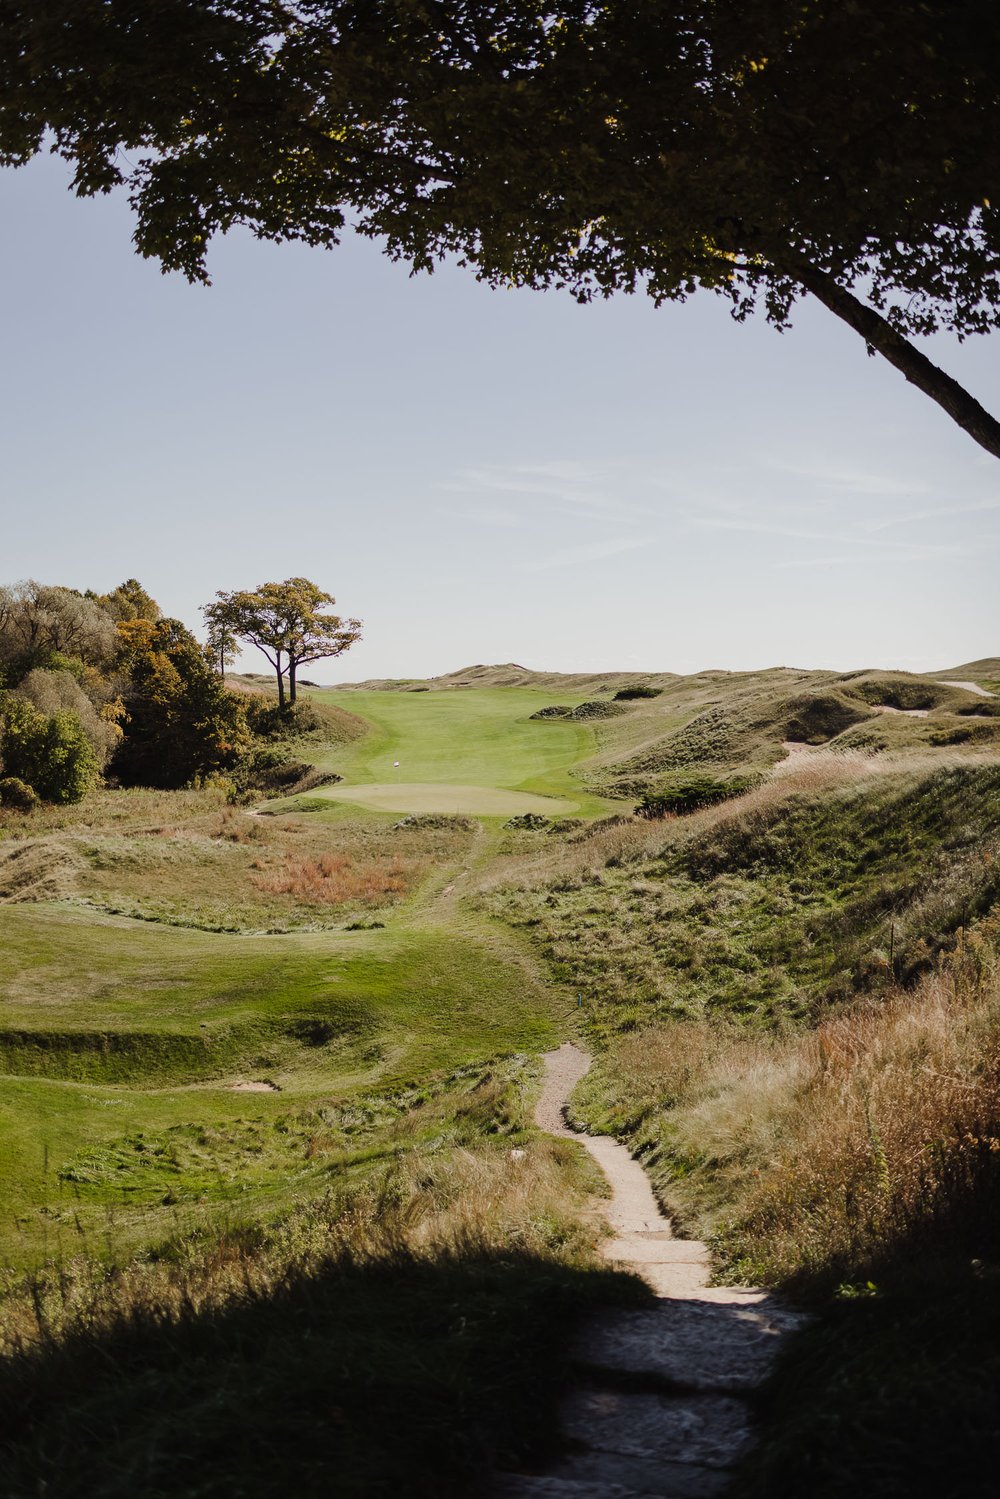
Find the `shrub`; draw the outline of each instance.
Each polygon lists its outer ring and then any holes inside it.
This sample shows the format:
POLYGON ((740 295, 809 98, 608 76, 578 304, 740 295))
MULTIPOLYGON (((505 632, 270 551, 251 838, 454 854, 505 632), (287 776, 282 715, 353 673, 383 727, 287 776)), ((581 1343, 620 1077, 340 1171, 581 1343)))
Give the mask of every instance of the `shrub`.
POLYGON ((92 746, 99 765, 102 769, 122 738, 122 730, 114 720, 99 712, 81 683, 87 681, 87 669, 82 662, 71 662, 67 659, 58 669, 33 669, 19 684, 16 694, 44 714, 52 714, 67 709, 76 716, 92 746))
POLYGON ((503 826, 508 829, 514 829, 536 831, 541 831, 549 828, 549 819, 534 813, 525 813, 510 818, 503 826))
POLYGON ((657 697, 661 694, 662 689, 642 684, 622 688, 614 694, 614 701, 627 701, 641 699, 649 699, 657 697))
POLYGON ((244 705, 248 727, 255 736, 262 739, 277 740, 290 738, 315 732, 323 727, 323 720, 313 705, 307 700, 283 708, 272 698, 256 694, 247 694, 244 705))
POLYGON ((39 804, 39 799, 33 788, 17 777, 13 776, 0 777, 0 806, 8 807, 17 810, 27 812, 32 810, 39 804))
POLYGON ((645 794, 636 807, 636 815, 648 818, 687 813, 743 794, 761 783, 763 777, 752 774, 736 775, 724 779, 705 774, 698 773, 676 779, 672 784, 645 794))
POLYGON ((47 716, 23 701, 8 698, 3 708, 3 727, 0 750, 7 775, 25 782, 44 800, 62 804, 80 801, 97 781, 98 767, 94 750, 76 715, 65 708, 47 716))
POLYGON ((611 701, 592 700, 579 704, 566 716, 572 720, 583 721, 613 717, 625 711, 623 707, 611 701))

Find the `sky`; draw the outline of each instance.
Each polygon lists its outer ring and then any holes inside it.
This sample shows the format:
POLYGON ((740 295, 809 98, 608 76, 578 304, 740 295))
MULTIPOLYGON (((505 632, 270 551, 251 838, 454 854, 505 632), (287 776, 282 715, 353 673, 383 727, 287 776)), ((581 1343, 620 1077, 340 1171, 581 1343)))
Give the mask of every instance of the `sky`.
MULTIPOLYGON (((119 196, 81 202, 68 192, 66 165, 48 156, 18 170, 0 169, 0 582, 28 578, 102 591, 136 575, 169 613, 200 631, 200 609, 216 592, 304 574, 335 595, 339 611, 364 619, 365 637, 347 656, 310 667, 311 679, 331 682, 390 676, 421 677, 493 661, 561 671, 751 669, 773 665, 934 670, 999 652, 1000 466, 820 306, 800 304, 792 331, 780 336, 759 319, 740 327, 710 293, 659 310, 639 295, 581 308, 564 294, 488 289, 455 265, 418 278, 357 237, 330 252, 260 243, 238 230, 212 248, 212 287, 194 287, 133 253, 129 208, 119 196)), ((925 349, 996 413, 1000 411, 1000 340, 935 338, 925 349)), ((262 657, 245 656, 248 669, 268 670, 262 657)))

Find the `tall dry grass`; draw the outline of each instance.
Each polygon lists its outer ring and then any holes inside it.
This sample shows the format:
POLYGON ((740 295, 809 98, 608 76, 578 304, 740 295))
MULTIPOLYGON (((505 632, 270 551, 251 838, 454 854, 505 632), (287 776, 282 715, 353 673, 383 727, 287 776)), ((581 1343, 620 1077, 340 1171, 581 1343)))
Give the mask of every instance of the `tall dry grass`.
POLYGON ((395 857, 360 860, 347 853, 331 853, 313 857, 286 853, 280 871, 255 874, 252 881, 259 890, 276 895, 285 895, 310 903, 337 905, 355 901, 376 902, 388 896, 401 896, 424 871, 425 861, 395 857))
MULTIPOLYGON (((970 1253, 993 1230, 987 1203, 1000 1183, 1000 969, 995 932, 968 932, 959 952, 910 991, 893 990, 828 1020, 813 1032, 774 1038, 696 1021, 657 1027, 623 1038, 604 1061, 604 1104, 610 1124, 631 1135, 646 1158, 664 1201, 687 1228, 711 1236, 735 1273, 775 1285, 865 1281, 901 1255, 965 1246, 970 1253)), ((602 1105, 597 1083, 581 1107, 592 1119, 602 1105)))

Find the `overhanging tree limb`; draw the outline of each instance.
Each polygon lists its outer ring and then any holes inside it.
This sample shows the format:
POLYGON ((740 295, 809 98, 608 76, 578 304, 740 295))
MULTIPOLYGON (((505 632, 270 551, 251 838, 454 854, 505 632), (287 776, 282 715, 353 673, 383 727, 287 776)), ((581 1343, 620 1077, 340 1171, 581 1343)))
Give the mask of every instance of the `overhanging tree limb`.
POLYGON ((937 366, 905 338, 880 314, 837 283, 832 276, 806 261, 795 260, 782 268, 830 311, 863 337, 869 346, 902 373, 904 377, 943 409, 948 416, 994 457, 1000 457, 1000 423, 958 382, 937 366))

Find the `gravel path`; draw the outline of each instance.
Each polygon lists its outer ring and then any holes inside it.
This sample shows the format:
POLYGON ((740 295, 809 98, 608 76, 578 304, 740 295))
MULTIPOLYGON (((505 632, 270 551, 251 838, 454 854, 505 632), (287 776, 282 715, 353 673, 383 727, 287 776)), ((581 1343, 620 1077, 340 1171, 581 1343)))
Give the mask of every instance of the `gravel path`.
POLYGON ((579 1134, 567 1126, 564 1110, 572 1090, 591 1065, 588 1054, 568 1043, 546 1056, 546 1075, 534 1118, 542 1130, 579 1141, 600 1165, 612 1188, 612 1200, 599 1199, 598 1207, 614 1232, 601 1248, 606 1258, 644 1277, 659 1301, 649 1310, 608 1310, 597 1315, 582 1329, 575 1348, 577 1381, 562 1402, 563 1455, 541 1473, 502 1476, 495 1499, 713 1499, 725 1491, 732 1467, 753 1442, 747 1395, 767 1376, 781 1340, 801 1319, 755 1288, 710 1287, 710 1258, 704 1243, 675 1238, 654 1197, 645 1173, 624 1147, 610 1138, 579 1134))

